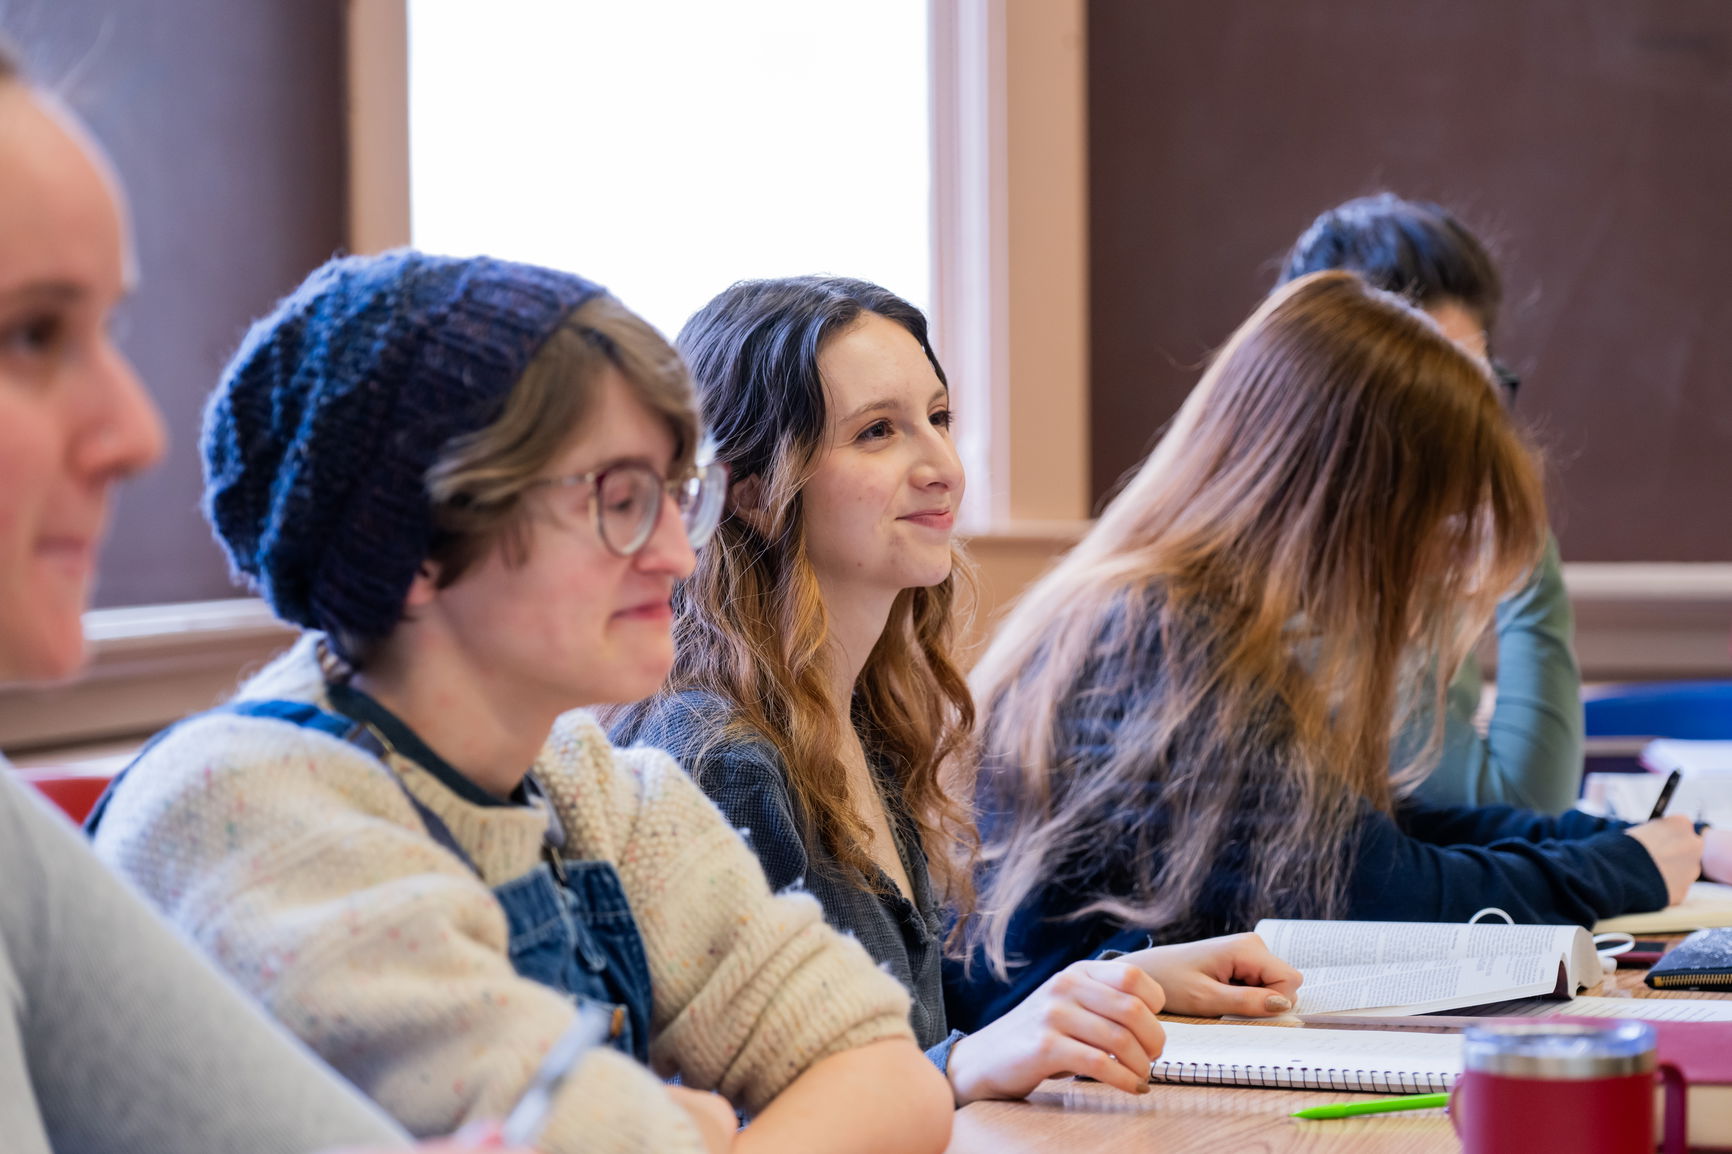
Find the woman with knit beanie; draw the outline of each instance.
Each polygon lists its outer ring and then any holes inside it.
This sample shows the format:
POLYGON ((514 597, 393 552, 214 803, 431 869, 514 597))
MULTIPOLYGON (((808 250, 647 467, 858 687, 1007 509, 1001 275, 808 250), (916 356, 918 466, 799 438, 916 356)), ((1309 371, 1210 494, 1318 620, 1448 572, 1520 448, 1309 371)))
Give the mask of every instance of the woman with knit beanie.
POLYGON ((562 1087, 539 1145, 546 1151, 941 1150, 949 1134, 950 1094, 911 1040, 906 993, 853 942, 830 930, 810 897, 772 894, 748 847, 665 753, 615 750, 580 707, 649 694, 672 662, 670 596, 714 524, 723 472, 698 460, 700 433, 685 368, 654 330, 587 279, 487 258, 457 260, 402 251, 327 263, 250 330, 209 403, 205 420, 206 512, 233 565, 304 638, 220 708, 170 729, 125 774, 94 819, 96 848, 322 1056, 418 1135, 507 1111, 583 1003, 605 1008, 611 1035, 562 1087), (754 1120, 736 1133, 735 1106, 754 1120))
MULTIPOLYGON (((321 1065, 101 865, 64 817, 16 781, 0 758, 0 1098, 0 1145, 10 1154, 298 1154, 335 1145, 407 1146, 407 1137, 371 1103, 321 1065)), ((25 79, 21 66, 0 41, 0 682, 16 683, 70 677, 84 661, 82 625, 113 485, 156 461, 163 445, 160 418, 108 332, 113 311, 130 286, 131 245, 123 195, 100 150, 67 111, 25 79)))

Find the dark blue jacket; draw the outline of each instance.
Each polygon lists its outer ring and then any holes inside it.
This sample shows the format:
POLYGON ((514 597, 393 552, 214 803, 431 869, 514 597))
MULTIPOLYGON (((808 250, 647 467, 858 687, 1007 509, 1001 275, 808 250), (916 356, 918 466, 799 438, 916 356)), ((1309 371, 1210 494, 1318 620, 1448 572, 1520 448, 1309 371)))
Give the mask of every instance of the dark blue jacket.
MULTIPOLYGON (((1501 907, 1517 922, 1591 925, 1600 918, 1665 906, 1666 884, 1646 850, 1615 822, 1572 811, 1553 818, 1504 806, 1440 807, 1409 799, 1388 816, 1362 800, 1347 843, 1338 848, 1350 865, 1340 916, 1348 919, 1460 922, 1484 907, 1501 907)), ((1054 764, 1067 774, 1086 774, 1122 745, 1151 749, 1149 771, 1103 818, 1099 836, 1109 845, 1125 844, 1132 829, 1146 845, 1165 845, 1160 833, 1171 817, 1158 758, 1182 759, 1191 741, 1179 731, 1157 755, 1151 735, 1168 669, 1162 642, 1172 641, 1181 661, 1202 659, 1176 638, 1162 638, 1151 611, 1131 630, 1116 621, 1104 632, 1096 654, 1060 707, 1054 764), (1115 696, 1106 686, 1129 686, 1115 696)), ((967 971, 952 962, 944 982, 951 1025, 973 1031, 1000 1016, 1063 966, 1110 948, 1130 951, 1152 944, 1147 930, 1105 914, 1068 918, 1097 895, 1134 893, 1133 867, 1151 877, 1161 858, 1133 864, 1095 851, 1078 860, 1053 862, 1047 879, 1014 915, 1006 943, 1012 966, 1009 983, 995 982, 978 956, 967 971)), ((1277 916, 1309 916, 1300 902, 1281 894, 1252 897, 1247 867, 1270 826, 1285 822, 1292 807, 1271 789, 1259 789, 1254 766, 1249 787, 1233 800, 1233 818, 1187 919, 1163 932, 1160 944, 1252 929, 1259 906, 1277 916)), ((1007 808, 994 797, 1005 781, 988 766, 983 770, 978 801, 983 838, 991 839, 1007 808)))

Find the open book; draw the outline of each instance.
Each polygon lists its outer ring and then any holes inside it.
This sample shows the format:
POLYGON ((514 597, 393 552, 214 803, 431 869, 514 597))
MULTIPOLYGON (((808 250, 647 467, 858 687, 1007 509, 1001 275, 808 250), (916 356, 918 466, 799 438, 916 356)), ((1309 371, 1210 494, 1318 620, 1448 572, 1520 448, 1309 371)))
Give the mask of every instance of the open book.
POLYGON ((1496 923, 1410 923, 1263 919, 1254 928, 1274 953, 1304 974, 1296 1011, 1305 1014, 1361 1012, 1374 1015, 1411 1015, 1533 996, 1571 997, 1579 987, 1599 982, 1603 975, 1591 937, 1578 926, 1531 926, 1496 923))
POLYGON ((1439 1034, 1367 1029, 1333 1030, 1320 1028, 1165 1022, 1166 1043, 1162 1053, 1151 1065, 1150 1081, 1179 1083, 1407 1094, 1448 1091, 1461 1072, 1462 1038, 1459 1034, 1439 1034))

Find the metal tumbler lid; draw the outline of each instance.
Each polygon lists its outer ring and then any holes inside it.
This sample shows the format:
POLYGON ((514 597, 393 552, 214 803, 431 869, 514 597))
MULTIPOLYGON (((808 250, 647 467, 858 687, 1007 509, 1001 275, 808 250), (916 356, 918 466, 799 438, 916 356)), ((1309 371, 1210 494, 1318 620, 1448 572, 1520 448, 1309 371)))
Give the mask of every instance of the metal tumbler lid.
POLYGON ((1463 1062, 1466 1070, 1513 1077, 1546 1080, 1579 1080, 1652 1073, 1656 1067, 1655 1032, 1649 1024, 1639 1021, 1599 1022, 1588 1021, 1566 1022, 1553 1020, 1544 1022, 1483 1024, 1469 1027, 1464 1034, 1463 1062))

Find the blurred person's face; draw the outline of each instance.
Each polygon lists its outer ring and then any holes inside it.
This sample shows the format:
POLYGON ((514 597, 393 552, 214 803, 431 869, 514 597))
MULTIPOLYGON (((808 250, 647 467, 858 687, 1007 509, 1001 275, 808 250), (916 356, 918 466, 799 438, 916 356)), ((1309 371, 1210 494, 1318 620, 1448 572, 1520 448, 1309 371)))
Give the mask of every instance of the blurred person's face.
POLYGON ((83 657, 82 614, 88 603, 113 482, 152 463, 162 453, 163 435, 159 417, 109 335, 110 317, 132 283, 130 238, 120 192, 103 158, 76 124, 22 83, 0 83, 0 681, 57 678, 74 673, 83 657))
POLYGON ((1424 309, 1454 343, 1483 362, 1489 362, 1489 349, 1485 329, 1473 312, 1456 300, 1441 300, 1424 309))

